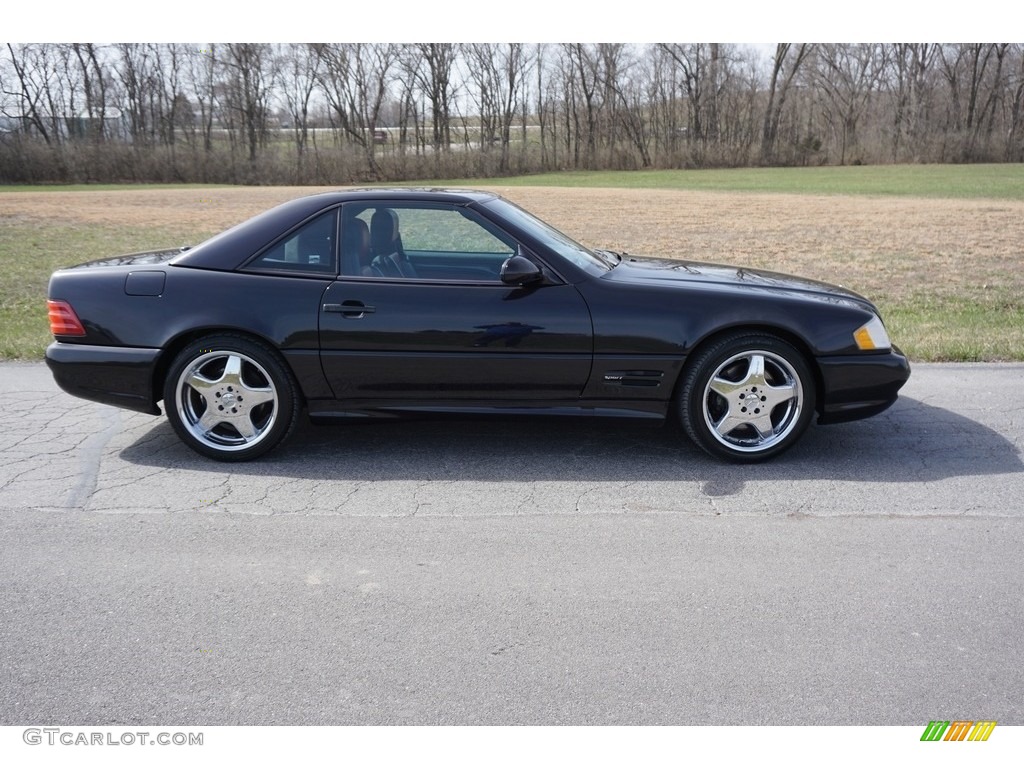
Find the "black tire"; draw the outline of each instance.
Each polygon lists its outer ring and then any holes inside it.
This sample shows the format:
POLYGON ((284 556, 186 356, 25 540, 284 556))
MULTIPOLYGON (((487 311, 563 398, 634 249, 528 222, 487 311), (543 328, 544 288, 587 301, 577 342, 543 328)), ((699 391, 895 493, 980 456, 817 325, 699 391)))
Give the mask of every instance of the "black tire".
POLYGON ((261 343, 233 334, 218 334, 202 338, 184 348, 173 361, 164 384, 164 403, 170 423, 183 442, 202 455, 221 461, 246 461, 265 454, 286 439, 295 427, 301 407, 298 388, 289 369, 276 353, 261 343))
POLYGON ((741 463, 755 463, 774 457, 791 447, 805 431, 813 416, 816 399, 815 379, 805 358, 795 347, 778 337, 764 333, 738 332, 722 337, 695 351, 687 365, 677 394, 676 407, 683 426, 691 439, 710 455, 741 463))

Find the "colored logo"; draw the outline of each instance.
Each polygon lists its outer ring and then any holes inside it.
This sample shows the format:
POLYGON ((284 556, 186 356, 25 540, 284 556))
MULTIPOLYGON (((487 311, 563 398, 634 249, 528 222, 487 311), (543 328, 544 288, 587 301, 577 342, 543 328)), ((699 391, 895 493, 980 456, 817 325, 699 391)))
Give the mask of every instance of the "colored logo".
POLYGON ((997 723, 996 721, 930 721, 921 737, 920 741, 987 741, 997 723))

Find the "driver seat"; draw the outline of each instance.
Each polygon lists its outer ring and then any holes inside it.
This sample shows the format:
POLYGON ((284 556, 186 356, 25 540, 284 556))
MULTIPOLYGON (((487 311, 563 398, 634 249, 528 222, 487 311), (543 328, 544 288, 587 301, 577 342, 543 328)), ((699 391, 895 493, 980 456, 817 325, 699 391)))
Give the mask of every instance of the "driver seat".
POLYGON ((375 275, 383 277, 400 277, 417 278, 417 273, 405 253, 402 245, 397 214, 392 209, 382 208, 376 210, 371 218, 370 229, 371 248, 374 255, 370 265, 375 275))

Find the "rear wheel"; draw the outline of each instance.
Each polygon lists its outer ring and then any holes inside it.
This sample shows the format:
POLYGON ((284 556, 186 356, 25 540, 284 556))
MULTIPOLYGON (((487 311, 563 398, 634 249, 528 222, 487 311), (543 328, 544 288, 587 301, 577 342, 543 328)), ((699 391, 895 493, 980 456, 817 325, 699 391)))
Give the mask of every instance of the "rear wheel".
POLYGON ((277 355, 264 345, 240 336, 223 334, 200 339, 182 350, 172 364, 164 386, 164 401, 169 420, 181 439, 200 454, 222 461, 243 461, 262 455, 283 441, 295 426, 300 408, 298 391, 290 372, 277 355))
POLYGON ((816 394, 814 378, 804 356, 789 343, 773 335, 738 332, 725 337, 698 351, 688 365, 678 395, 677 407, 684 427, 693 441, 710 454, 733 461, 748 463, 762 461, 789 449, 807 428, 813 415, 816 394))

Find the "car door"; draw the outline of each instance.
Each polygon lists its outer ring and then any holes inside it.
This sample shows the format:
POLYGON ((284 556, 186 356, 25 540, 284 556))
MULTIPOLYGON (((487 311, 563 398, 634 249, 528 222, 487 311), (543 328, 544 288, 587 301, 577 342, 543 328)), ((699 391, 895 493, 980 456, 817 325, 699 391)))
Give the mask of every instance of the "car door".
POLYGON ((345 206, 342 228, 342 273, 323 296, 320 317, 321 361, 336 399, 350 401, 401 401, 411 404, 489 404, 545 400, 576 400, 585 387, 592 365, 592 325, 588 307, 574 286, 554 277, 532 286, 505 285, 499 278, 502 263, 519 249, 515 240, 478 214, 461 205, 388 201, 345 206))

